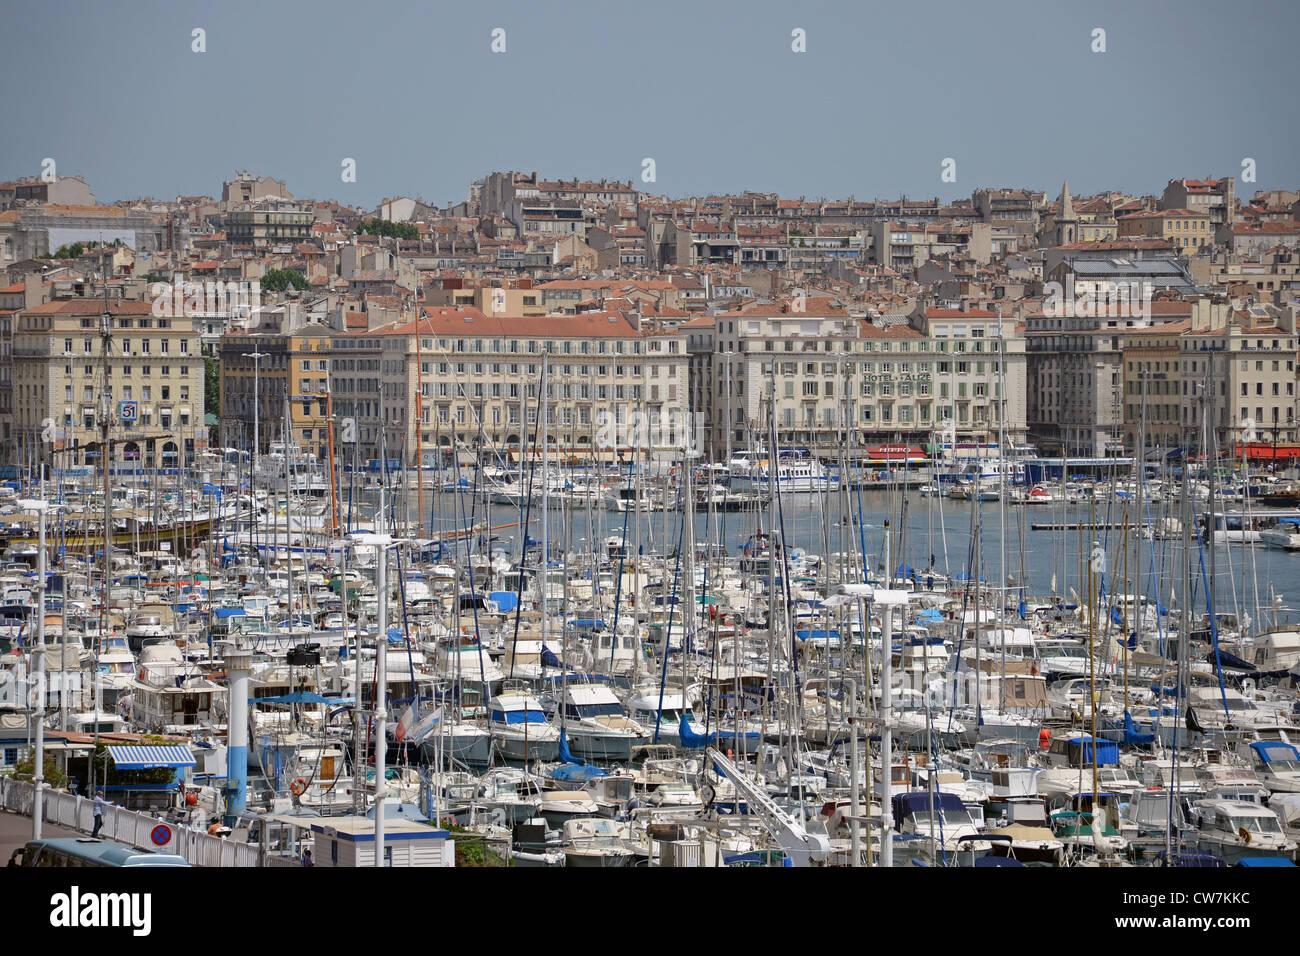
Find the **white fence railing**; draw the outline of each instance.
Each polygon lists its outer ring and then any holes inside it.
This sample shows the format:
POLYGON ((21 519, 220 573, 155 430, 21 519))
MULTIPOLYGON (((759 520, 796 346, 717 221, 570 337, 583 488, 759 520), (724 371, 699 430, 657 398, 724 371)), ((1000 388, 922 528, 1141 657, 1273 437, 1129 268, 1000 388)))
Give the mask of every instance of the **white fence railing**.
MULTIPOLYGON (((192 865, 208 867, 254 867, 259 865, 259 852, 256 846, 229 840, 166 821, 158 817, 113 806, 106 806, 100 835, 140 849, 183 856, 192 865)), ((43 819, 50 824, 89 833, 93 830, 93 800, 72 794, 45 789, 43 819)), ((31 817, 34 805, 34 784, 0 776, 0 808, 31 817)))

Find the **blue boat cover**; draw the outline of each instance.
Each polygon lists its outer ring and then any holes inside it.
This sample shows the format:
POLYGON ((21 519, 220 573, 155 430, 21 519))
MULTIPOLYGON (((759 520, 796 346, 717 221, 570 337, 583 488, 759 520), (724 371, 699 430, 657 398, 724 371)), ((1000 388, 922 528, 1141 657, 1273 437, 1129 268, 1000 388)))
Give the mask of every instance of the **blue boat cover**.
POLYGON ((558 751, 558 756, 562 763, 578 766, 585 766, 586 761, 579 758, 575 758, 570 752, 567 742, 567 733, 566 728, 561 728, 558 751))
POLYGON ((489 593, 489 599, 496 603, 499 609, 503 613, 508 613, 514 611, 518 604, 518 598, 515 592, 503 591, 494 591, 489 593))
MULTIPOLYGON (((1223 668, 1252 672, 1256 670, 1254 665, 1227 651, 1220 649, 1217 654, 1218 660, 1223 668)), ((1207 661, 1212 664, 1216 663, 1216 652, 1212 650, 1207 655, 1207 661)))
POLYGON ((1289 859, 1278 857, 1249 857, 1239 860, 1235 865, 1241 867, 1253 867, 1257 868, 1268 867, 1274 867, 1293 868, 1297 865, 1289 859))
POLYGON ((1160 850, 1156 855, 1160 866, 1189 867, 1222 867, 1226 865, 1223 860, 1210 853, 1201 851, 1176 851, 1166 857, 1166 850, 1160 850))
POLYGON ((288 694, 269 697, 252 698, 251 703, 316 704, 325 704, 336 705, 354 703, 354 699, 337 697, 325 697, 309 691, 296 691, 288 694))
POLYGON ((1127 746, 1143 746, 1150 745, 1155 739, 1155 733, 1141 733, 1137 731, 1130 712, 1125 709, 1124 716, 1124 733, 1122 743, 1127 746))
POLYGON ((608 771, 591 765, 565 762, 550 772, 551 779, 579 785, 583 784, 590 780, 610 775, 608 771))
POLYGON ((817 640, 825 640, 830 639, 839 640, 840 636, 838 630, 833 629, 829 630, 823 629, 810 629, 806 630, 796 630, 796 636, 801 641, 810 639, 817 640))
MULTIPOLYGON (((1097 747, 1097 764, 1102 765, 1115 765, 1119 763, 1118 742, 1101 739, 1096 741, 1097 747)), ((1070 744, 1081 747, 1083 754, 1082 759, 1085 764, 1090 764, 1093 760, 1092 742, 1081 737, 1074 737, 1069 740, 1070 744)))
POLYGON ((1300 751, 1293 745, 1279 741, 1254 741, 1249 745, 1266 764, 1275 761, 1300 761, 1300 751))
POLYGON ((933 794, 923 791, 915 791, 893 795, 892 801, 893 814, 896 826, 900 826, 907 816, 914 813, 929 813, 932 798, 934 809, 942 812, 953 811, 966 811, 961 799, 954 794, 940 791, 933 794))
POLYGON ((986 856, 975 859, 974 866, 979 868, 1025 867, 1021 861, 1008 857, 986 856))
MULTIPOLYGON (((679 735, 682 747, 686 749, 700 749, 711 743, 724 747, 734 744, 738 736, 733 731, 713 731, 707 734, 697 734, 690 725, 687 715, 683 712, 679 721, 679 735)), ((757 732, 747 732, 740 735, 749 745, 756 745, 761 738, 761 734, 757 732)))

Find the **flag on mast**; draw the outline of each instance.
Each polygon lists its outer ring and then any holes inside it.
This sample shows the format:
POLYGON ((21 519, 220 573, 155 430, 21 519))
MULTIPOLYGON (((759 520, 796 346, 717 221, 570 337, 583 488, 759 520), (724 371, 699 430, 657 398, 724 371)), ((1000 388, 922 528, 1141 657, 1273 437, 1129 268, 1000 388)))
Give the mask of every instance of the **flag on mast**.
POLYGON ((395 737, 396 741, 401 742, 407 735, 414 724, 415 720, 415 715, 414 706, 412 702, 406 709, 401 716, 395 729, 395 737))

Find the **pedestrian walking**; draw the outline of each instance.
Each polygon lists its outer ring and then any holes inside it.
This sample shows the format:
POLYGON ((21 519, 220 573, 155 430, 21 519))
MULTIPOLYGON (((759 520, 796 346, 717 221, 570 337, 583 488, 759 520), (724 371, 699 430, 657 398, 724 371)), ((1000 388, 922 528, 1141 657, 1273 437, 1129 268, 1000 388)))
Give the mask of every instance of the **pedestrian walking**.
POLYGON ((93 822, 92 839, 97 837, 103 825, 103 818, 104 808, 107 803, 104 798, 104 793, 101 789, 96 792, 93 804, 93 822))

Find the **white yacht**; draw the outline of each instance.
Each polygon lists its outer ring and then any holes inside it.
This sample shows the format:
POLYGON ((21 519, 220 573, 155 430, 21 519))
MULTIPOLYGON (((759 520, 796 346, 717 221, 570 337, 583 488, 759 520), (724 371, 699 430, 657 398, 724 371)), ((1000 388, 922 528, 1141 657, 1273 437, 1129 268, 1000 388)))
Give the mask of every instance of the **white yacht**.
POLYGON ((558 757, 560 731, 549 722, 539 701, 531 695, 520 693, 507 693, 496 697, 489 703, 489 718, 492 736, 498 751, 505 759, 519 761, 554 760, 558 757))
POLYGON ((1286 836, 1275 812, 1258 803, 1228 800, 1204 800, 1193 803, 1193 811, 1198 825, 1197 844, 1199 849, 1209 852, 1231 865, 1246 857, 1275 857, 1292 858, 1298 844, 1286 836))
POLYGON ((689 702, 682 692, 665 689, 661 699, 657 688, 639 694, 628 701, 628 709, 633 720, 646 728, 651 741, 654 741, 656 722, 658 718, 658 743, 681 747, 681 721, 685 717, 689 730, 702 736, 706 731, 704 725, 697 720, 689 702))
POLYGON ((575 754, 603 760, 630 760, 635 748, 649 742, 651 735, 637 722, 628 717, 617 697, 607 686, 600 684, 569 684, 565 689, 563 703, 563 720, 570 746, 575 754))
POLYGON ((1288 551, 1295 551, 1300 550, 1300 516, 1286 516, 1278 519, 1271 524, 1260 529, 1258 533, 1258 540, 1268 547, 1288 551))
POLYGON ((769 456, 753 458, 742 456, 735 457, 728 464, 728 474, 730 486, 741 491, 770 491, 775 470, 775 486, 781 493, 817 493, 838 488, 838 478, 828 473, 819 461, 809 456, 781 454, 774 464, 769 456))

